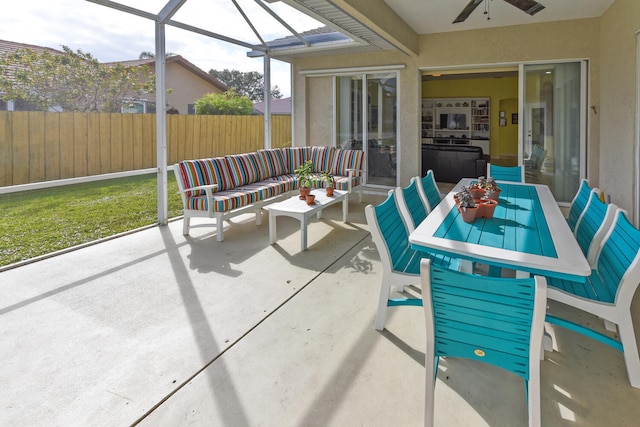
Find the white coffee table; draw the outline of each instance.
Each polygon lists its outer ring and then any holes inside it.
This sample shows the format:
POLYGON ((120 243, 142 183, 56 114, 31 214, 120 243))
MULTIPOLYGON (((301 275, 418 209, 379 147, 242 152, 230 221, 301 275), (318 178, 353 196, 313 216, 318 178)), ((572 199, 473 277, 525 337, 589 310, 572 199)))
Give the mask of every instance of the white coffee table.
POLYGON ((284 201, 272 204, 264 207, 269 210, 269 243, 274 244, 277 239, 276 217, 281 216, 287 216, 298 219, 301 224, 301 251, 307 250, 307 226, 311 218, 315 215, 320 219, 324 208, 339 202, 343 202, 343 222, 347 222, 348 210, 348 192, 344 191, 334 190, 334 197, 327 197, 325 189, 315 189, 310 193, 315 195, 315 201, 314 205, 307 205, 306 200, 301 200, 297 194, 289 199, 284 201))

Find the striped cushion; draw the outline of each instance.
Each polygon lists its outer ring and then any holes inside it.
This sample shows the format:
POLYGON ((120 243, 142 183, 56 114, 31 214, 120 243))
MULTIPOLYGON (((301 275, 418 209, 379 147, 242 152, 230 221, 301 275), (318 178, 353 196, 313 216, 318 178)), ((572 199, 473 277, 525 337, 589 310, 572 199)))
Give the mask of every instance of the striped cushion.
POLYGON ((262 160, 266 170, 267 176, 264 176, 263 179, 276 176, 281 175, 288 173, 288 167, 286 166, 285 159, 282 149, 268 149, 266 150, 259 150, 258 153, 262 160))
POLYGON ((243 154, 232 155, 226 156, 229 166, 234 184, 234 187, 238 187, 258 181, 262 180, 267 171, 264 164, 257 153, 247 153, 243 154))
POLYGON ((288 173, 292 173, 304 163, 311 158, 311 147, 287 147, 282 149, 285 156, 285 161, 289 168, 288 173))
POLYGON ((311 147, 311 160, 313 161, 314 167, 313 172, 321 172, 325 171, 329 172, 331 170, 334 159, 334 154, 336 150, 334 147, 316 146, 311 147))
POLYGON ((276 176, 271 177, 270 180, 273 180, 279 182, 288 183, 289 187, 289 190, 295 190, 299 188, 298 181, 295 174, 291 173, 292 174, 283 174, 276 176))
MULTIPOLYGON (((334 176, 335 180, 335 189, 340 190, 347 191, 349 188, 349 181, 348 177, 344 177, 335 175, 337 176, 334 176)), ((351 179, 351 188, 355 187, 360 184, 361 180, 361 178, 360 177, 356 177, 351 179)))
POLYGON ((331 173, 336 174, 334 175, 348 176, 348 169, 352 169, 361 170, 363 165, 364 151, 360 150, 353 150, 337 149, 334 155, 333 163, 331 167, 331 173))
MULTIPOLYGON (((290 184, 276 181, 259 181, 245 186, 216 193, 213 202, 212 211, 217 212, 224 212, 238 208, 285 193, 290 190, 290 184)), ((187 208, 193 210, 200 210, 207 211, 209 202, 206 196, 191 197, 187 201, 187 208)))
MULTIPOLYGON (((233 187, 231 176, 226 160, 222 157, 217 158, 196 160, 187 160, 180 162, 180 171, 184 184, 188 188, 205 185, 218 184, 217 192, 233 187)), ((203 195, 206 193, 202 190, 198 190, 186 193, 188 197, 203 195)))

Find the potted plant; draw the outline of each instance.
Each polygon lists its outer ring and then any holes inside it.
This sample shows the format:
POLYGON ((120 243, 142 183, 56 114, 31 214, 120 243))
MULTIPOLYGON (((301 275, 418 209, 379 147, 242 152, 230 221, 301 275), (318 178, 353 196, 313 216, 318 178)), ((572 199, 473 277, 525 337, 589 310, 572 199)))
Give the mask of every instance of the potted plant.
POLYGON ((304 199, 309 194, 311 190, 312 184, 311 176, 313 168, 313 164, 311 160, 307 160, 307 161, 294 171, 297 179, 300 193, 300 199, 304 199))
POLYGON ((485 187, 486 180, 484 176, 478 177, 478 181, 470 186, 469 191, 473 198, 476 199, 481 199, 485 194, 485 190, 484 185, 485 187))
POLYGON ((460 215, 464 222, 471 223, 475 220, 478 209, 477 205, 469 191, 465 186, 461 191, 455 194, 456 201, 460 215))
MULTIPOLYGON (((479 177, 483 179, 482 183, 482 187, 485 191, 485 194, 491 199, 498 201, 500 194, 502 190, 497 184, 494 178, 490 177, 485 180, 484 177, 479 177)), ((479 181, 480 184, 480 178, 479 181)))
POLYGON ((489 219, 493 218, 495 209, 498 203, 495 199, 491 199, 486 195, 481 199, 476 201, 476 205, 479 207, 476 214, 476 218, 482 218, 489 219))
POLYGON ((306 202, 309 205, 313 205, 315 202, 315 195, 310 193, 305 196, 306 202))
POLYGON ((323 181, 325 182, 326 194, 328 197, 332 197, 333 195, 334 190, 335 186, 335 179, 333 175, 326 171, 323 171, 321 175, 323 181))

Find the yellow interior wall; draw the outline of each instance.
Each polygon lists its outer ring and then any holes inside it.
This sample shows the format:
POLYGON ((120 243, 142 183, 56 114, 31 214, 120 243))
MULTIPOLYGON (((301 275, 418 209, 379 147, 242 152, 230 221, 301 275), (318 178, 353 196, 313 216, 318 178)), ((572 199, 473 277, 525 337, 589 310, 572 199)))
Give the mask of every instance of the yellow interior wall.
POLYGON ((450 80, 431 80, 422 82, 422 98, 490 97, 490 151, 491 157, 498 159, 502 156, 508 156, 517 155, 517 125, 511 125, 511 114, 507 116, 510 130, 515 129, 515 139, 508 133, 499 131, 499 110, 500 100, 516 98, 515 114, 517 113, 518 79, 516 75, 515 77, 462 79, 450 80))
POLYGON ((511 156, 511 164, 506 164, 506 161, 501 163, 506 166, 517 165, 518 124, 513 123, 514 114, 518 114, 518 98, 506 98, 500 100, 497 113, 501 111, 505 111, 505 118, 506 126, 498 126, 498 138, 496 151, 503 156, 511 156))

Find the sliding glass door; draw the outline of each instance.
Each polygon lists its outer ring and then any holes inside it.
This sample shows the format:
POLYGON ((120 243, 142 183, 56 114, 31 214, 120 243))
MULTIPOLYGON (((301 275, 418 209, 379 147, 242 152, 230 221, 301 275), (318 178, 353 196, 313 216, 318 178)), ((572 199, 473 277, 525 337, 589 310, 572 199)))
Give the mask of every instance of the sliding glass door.
POLYGON ((391 187, 396 186, 397 144, 397 73, 392 72, 384 73, 368 73, 336 77, 336 128, 337 146, 344 148, 364 149, 366 157, 366 170, 365 183, 369 185, 391 187))
POLYGON ((525 164, 526 182, 548 184, 558 203, 570 203, 578 189, 580 181, 586 174, 585 166, 586 136, 586 61, 572 62, 522 65, 520 71, 520 104, 519 108, 520 122, 520 164, 525 164))

